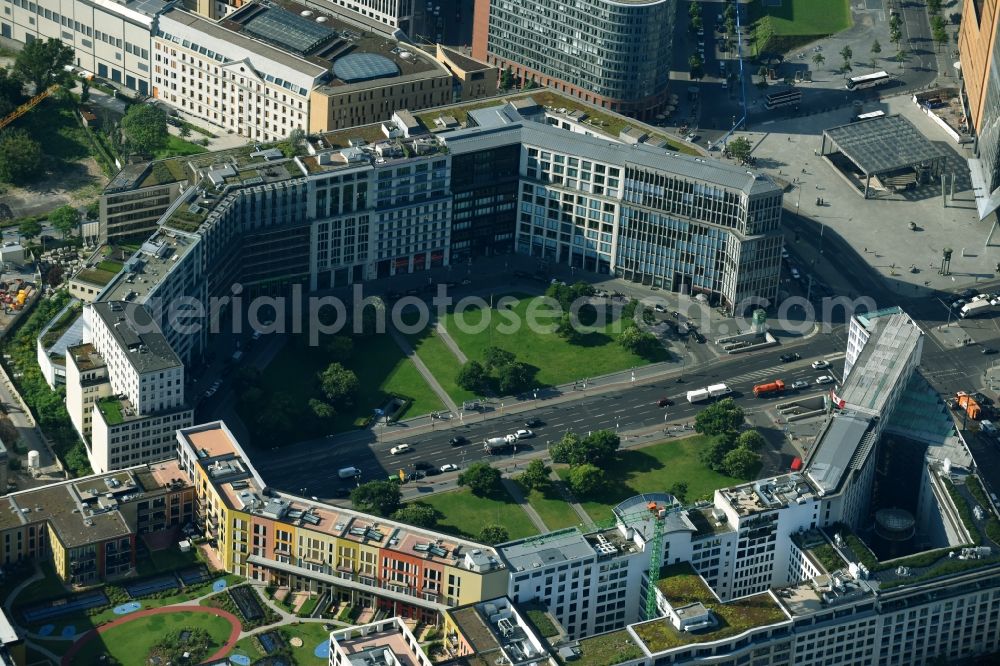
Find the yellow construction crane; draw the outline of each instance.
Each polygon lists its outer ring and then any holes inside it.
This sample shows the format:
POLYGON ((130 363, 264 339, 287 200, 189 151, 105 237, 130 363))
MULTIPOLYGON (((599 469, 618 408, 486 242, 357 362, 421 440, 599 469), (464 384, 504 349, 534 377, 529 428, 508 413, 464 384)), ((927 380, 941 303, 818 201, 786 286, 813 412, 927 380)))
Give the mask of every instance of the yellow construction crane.
POLYGON ((15 110, 2 119, 0 119, 0 129, 2 129, 15 120, 29 111, 44 99, 56 91, 60 87, 59 84, 54 84, 42 92, 34 96, 15 110))

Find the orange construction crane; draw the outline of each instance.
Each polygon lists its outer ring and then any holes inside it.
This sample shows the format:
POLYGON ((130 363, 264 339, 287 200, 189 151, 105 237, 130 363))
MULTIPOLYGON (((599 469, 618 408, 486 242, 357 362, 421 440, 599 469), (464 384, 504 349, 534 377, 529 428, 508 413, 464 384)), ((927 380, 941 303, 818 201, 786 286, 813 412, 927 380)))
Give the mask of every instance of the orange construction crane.
POLYGON ((2 119, 0 119, 0 129, 2 129, 15 120, 29 111, 44 99, 56 91, 60 87, 59 84, 54 84, 42 92, 36 95, 20 106, 15 110, 2 119))

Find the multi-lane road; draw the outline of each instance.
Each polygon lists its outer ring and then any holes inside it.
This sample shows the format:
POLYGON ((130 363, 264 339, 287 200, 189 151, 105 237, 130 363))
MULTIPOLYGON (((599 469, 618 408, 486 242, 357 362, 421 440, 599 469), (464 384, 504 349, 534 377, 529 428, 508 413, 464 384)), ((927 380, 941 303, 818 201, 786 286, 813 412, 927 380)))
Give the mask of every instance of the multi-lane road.
POLYGON ((398 473, 399 468, 409 473, 418 461, 438 467, 450 462, 463 466, 481 459, 498 460, 484 454, 482 441, 487 438, 505 435, 525 427, 526 422, 537 420, 541 424, 532 427, 536 437, 519 443, 518 451, 505 459, 530 456, 546 449, 548 443, 556 441, 567 431, 583 434, 604 428, 625 432, 690 421, 705 405, 686 403, 686 391, 724 381, 733 391, 733 397, 749 411, 762 410, 775 399, 754 399, 752 392, 753 385, 780 378, 789 384, 800 379, 809 382, 809 389, 787 393, 783 396, 815 394, 829 388, 815 385, 816 377, 836 371, 811 369, 810 361, 824 358, 834 363, 842 357, 845 339, 842 327, 828 334, 819 334, 803 345, 778 347, 748 355, 721 359, 684 374, 682 383, 673 377, 596 395, 581 395, 575 399, 551 404, 541 400, 515 413, 466 413, 462 420, 453 419, 434 431, 425 432, 410 438, 381 441, 373 435, 363 440, 341 441, 334 447, 329 440, 315 440, 277 451, 263 451, 257 454, 257 464, 267 484, 294 492, 328 498, 352 482, 339 479, 338 469, 351 465, 362 470, 362 482, 398 473), (799 349, 803 359, 783 364, 778 357, 791 349, 799 349), (412 452, 393 456, 389 449, 402 441, 411 444, 412 452), (469 441, 464 446, 452 446, 448 441, 458 435, 469 441), (666 396, 676 403, 670 407, 659 407, 657 403, 666 396))

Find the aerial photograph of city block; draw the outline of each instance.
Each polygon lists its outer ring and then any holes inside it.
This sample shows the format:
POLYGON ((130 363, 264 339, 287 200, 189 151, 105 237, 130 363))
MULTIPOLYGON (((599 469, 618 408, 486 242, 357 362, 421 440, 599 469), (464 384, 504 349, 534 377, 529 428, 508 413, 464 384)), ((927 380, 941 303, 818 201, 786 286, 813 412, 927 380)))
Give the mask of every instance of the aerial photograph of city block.
POLYGON ((1000 662, 1000 0, 0 0, 0 666, 672 666, 937 666, 1000 662))

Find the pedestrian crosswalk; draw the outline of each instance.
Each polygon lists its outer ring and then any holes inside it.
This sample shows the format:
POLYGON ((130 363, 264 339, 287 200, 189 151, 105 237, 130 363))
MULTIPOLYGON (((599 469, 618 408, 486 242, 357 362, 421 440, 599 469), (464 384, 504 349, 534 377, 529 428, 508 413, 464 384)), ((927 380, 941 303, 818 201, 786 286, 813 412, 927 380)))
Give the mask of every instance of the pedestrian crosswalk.
MULTIPOLYGON (((789 364, 780 364, 765 368, 737 375, 728 379, 728 383, 737 384, 756 381, 766 379, 770 380, 784 372, 788 372, 794 368, 789 368, 789 364)), ((824 355, 823 359, 832 362, 843 359, 846 356, 842 353, 824 355)), ((797 366, 793 369, 798 370, 803 369, 797 366)))

